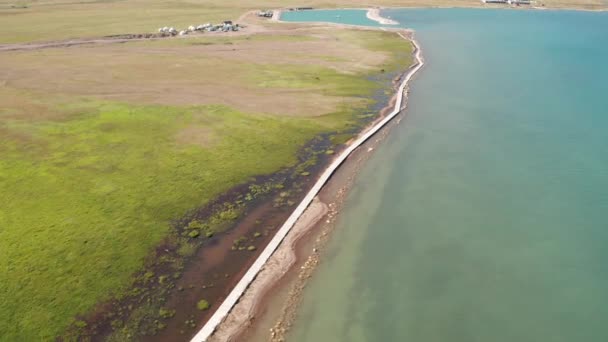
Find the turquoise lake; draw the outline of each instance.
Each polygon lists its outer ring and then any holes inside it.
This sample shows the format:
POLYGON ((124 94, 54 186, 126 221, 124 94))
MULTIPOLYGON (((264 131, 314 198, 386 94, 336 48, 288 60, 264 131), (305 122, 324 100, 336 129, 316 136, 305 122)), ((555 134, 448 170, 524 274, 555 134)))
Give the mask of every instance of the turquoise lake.
MULTIPOLYGON (((449 9, 384 10, 383 14, 399 21, 403 27, 414 28, 427 64, 413 81, 407 114, 360 172, 323 260, 304 294, 297 321, 288 340, 299 342, 341 341, 488 342, 608 342, 608 13, 559 11, 449 9)), ((288 21, 328 21, 362 25, 377 25, 366 19, 364 10, 286 12, 282 18, 288 21)))

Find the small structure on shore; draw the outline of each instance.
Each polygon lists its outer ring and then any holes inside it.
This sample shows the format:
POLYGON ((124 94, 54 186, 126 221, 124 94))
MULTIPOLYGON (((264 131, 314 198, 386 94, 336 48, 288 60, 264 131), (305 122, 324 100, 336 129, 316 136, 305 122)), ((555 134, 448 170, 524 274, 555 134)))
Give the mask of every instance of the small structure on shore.
POLYGON ((175 28, 171 27, 166 27, 166 26, 162 28, 160 28, 159 27, 158 32, 164 34, 174 35, 177 34, 177 30, 175 28))
POLYGON ((258 17, 271 18, 273 17, 274 13, 272 10, 262 10, 257 13, 257 15, 258 17))
POLYGON ((531 0, 480 0, 485 4, 506 4, 518 6, 521 5, 529 5, 531 4, 531 0))
POLYGON ((210 23, 195 25, 189 25, 186 29, 180 30, 176 30, 175 28, 166 26, 158 29, 158 33, 162 36, 166 36, 168 35, 173 36, 177 35, 182 36, 195 32, 222 32, 239 31, 243 26, 238 24, 234 24, 231 20, 227 20, 220 24, 215 25, 210 23))

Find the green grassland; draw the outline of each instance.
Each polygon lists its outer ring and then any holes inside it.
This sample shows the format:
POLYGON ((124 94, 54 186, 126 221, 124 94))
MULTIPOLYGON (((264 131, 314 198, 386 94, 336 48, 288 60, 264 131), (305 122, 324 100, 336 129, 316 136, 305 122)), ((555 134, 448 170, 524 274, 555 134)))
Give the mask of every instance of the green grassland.
MULTIPOLYGON (((11 88, 11 84, 0 86, 0 100, 23 99, 0 109, 0 266, 0 341, 23 341, 52 340, 74 321, 75 317, 92 309, 95 304, 127 289, 134 274, 141 269, 143 260, 170 231, 169 221, 207 203, 222 192, 257 175, 268 174, 297 163, 296 153, 302 145, 320 133, 344 131, 354 124, 357 111, 370 102, 364 98, 382 85, 367 79, 372 70, 347 73, 331 68, 287 63, 283 65, 261 64, 247 65, 256 71, 247 75, 244 80, 254 87, 306 90, 329 96, 348 96, 352 98, 334 111, 308 117, 240 111, 225 105, 158 105, 103 100, 94 97, 32 92, 11 88), (196 139, 178 139, 182 132, 195 132, 196 139)), ((384 32, 347 31, 334 33, 348 42, 370 50, 384 53, 391 57, 376 68, 405 68, 412 47, 396 35, 384 32)))
POLYGON ((9 139, 3 134, 0 164, 0 186, 2 194, 0 217, 0 263, 6 266, 7 272, 2 275, 4 292, 0 306, 0 328, 5 338, 50 339, 68 318, 91 307, 102 294, 112 293, 124 285, 125 276, 137 270, 142 258, 167 232, 169 220, 191 208, 203 204, 232 185, 242 182, 252 175, 265 174, 294 163, 296 149, 313 135, 321 131, 322 126, 310 120, 247 115, 224 107, 180 108, 102 104, 98 110, 65 122, 45 122, 32 124, 14 123, 4 126, 13 136, 26 135, 33 139, 24 145, 22 139, 9 139), (180 145, 171 138, 184 126, 193 127, 201 126, 219 138, 208 148, 180 145))

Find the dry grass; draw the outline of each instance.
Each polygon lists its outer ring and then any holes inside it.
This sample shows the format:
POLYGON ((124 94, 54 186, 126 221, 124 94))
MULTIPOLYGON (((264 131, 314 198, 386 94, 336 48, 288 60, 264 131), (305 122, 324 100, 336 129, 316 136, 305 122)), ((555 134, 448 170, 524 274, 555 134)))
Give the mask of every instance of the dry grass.
MULTIPOLYGON (((210 37, 153 41, 71 48, 0 53, 0 78, 5 86, 0 89, 0 97, 6 98, 5 106, 15 115, 43 112, 30 94, 50 94, 62 97, 93 97, 100 99, 142 104, 187 105, 222 104, 247 112, 261 112, 284 115, 313 116, 335 111, 342 103, 358 101, 347 94, 333 94, 327 88, 323 69, 334 70, 342 74, 358 74, 378 70, 389 56, 385 53, 369 50, 344 34, 321 29, 276 32, 271 35, 231 38, 210 37)), ((52 112, 44 116, 55 117, 52 112)))

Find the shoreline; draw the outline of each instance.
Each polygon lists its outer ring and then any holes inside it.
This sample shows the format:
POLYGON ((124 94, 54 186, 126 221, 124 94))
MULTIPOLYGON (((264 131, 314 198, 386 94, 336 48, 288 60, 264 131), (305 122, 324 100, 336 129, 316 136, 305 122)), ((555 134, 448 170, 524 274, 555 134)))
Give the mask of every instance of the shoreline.
POLYGON ((382 25, 397 25, 400 23, 396 21, 389 18, 382 17, 380 13, 381 8, 370 8, 367 10, 366 17, 371 20, 375 21, 381 24, 382 25))
MULTIPOLYGON (((437 5, 421 6, 409 6, 405 7, 393 6, 371 7, 338 7, 334 8, 328 7, 316 8, 307 11, 341 10, 370 10, 378 10, 378 12, 382 10, 400 10, 441 9, 471 9, 494 10, 530 10, 553 11, 570 11, 593 12, 603 13, 604 12, 608 12, 608 5, 602 8, 567 7, 542 7, 530 5, 528 6, 502 6, 491 4, 485 4, 480 2, 478 5, 462 6, 437 5)), ((336 25, 342 25, 358 27, 362 27, 362 26, 343 24, 328 22, 300 22, 290 21, 289 23, 296 23, 336 25)), ((285 9, 281 8, 276 10, 274 16, 269 20, 276 22, 283 22, 280 18, 285 9)), ((394 21, 393 19, 385 18, 380 16, 380 18, 394 21)), ((368 17, 369 20, 378 21, 376 20, 368 17)), ((400 23, 395 21, 399 25, 400 23)))
MULTIPOLYGON (((284 246, 293 250, 297 258, 288 271, 279 278, 262 293, 252 316, 247 317, 248 321, 231 336, 229 341, 276 342, 283 342, 295 320, 305 287, 313 276, 316 268, 323 258, 326 247, 336 227, 341 210, 362 166, 372 157, 376 149, 389 135, 392 129, 401 122, 404 116, 398 116, 381 129, 373 138, 367 141, 350 155, 348 160, 340 167, 318 195, 318 199, 327 205, 329 209, 328 214, 313 226, 290 246, 284 246)), ((379 117, 371 124, 367 128, 382 120, 391 110, 397 98, 396 93, 381 111, 379 117)), ((401 80, 408 71, 414 67, 413 64, 393 81, 394 89, 398 87, 401 80)), ((406 106, 401 107, 402 112, 406 106)))
POLYGON ((406 89, 411 79, 424 65, 424 60, 421 55, 421 49, 417 41, 412 37, 407 37, 399 32, 398 34, 404 39, 411 42, 414 47, 414 62, 404 76, 396 94, 397 98, 394 104, 394 108, 386 117, 364 132, 341 153, 325 170, 311 189, 282 226, 258 258, 248 270, 208 321, 198 333, 192 338, 192 342, 207 341, 226 318, 239 300, 245 293, 250 285, 266 265, 270 258, 293 228, 331 177, 350 155, 360 146, 371 138, 401 112, 406 89))
MULTIPOLYGON (((270 323, 265 312, 281 312, 281 318, 277 324, 272 327, 272 341, 280 340, 286 330, 283 322, 290 321, 298 305, 302 290, 321 259, 325 244, 329 240, 343 203, 354 181, 357 172, 375 148, 389 133, 388 124, 383 130, 355 151, 324 186, 311 205, 305 212, 259 274, 235 306, 208 341, 265 341, 270 323), (272 305, 273 300, 287 305, 272 305), (307 219, 311 216, 316 218, 313 220, 307 219)), ((378 117, 367 125, 358 135, 362 135, 387 116, 394 106, 397 97, 396 93, 388 99, 385 107, 380 110, 378 117)), ((402 79, 415 64, 411 64, 408 68, 392 80, 392 90, 396 91, 402 79)), ((400 122, 400 118, 392 121, 391 125, 400 122)))
POLYGON ((260 304, 264 302, 265 298, 276 285, 291 269, 298 260, 297 251, 294 246, 326 217, 331 209, 326 203, 316 198, 310 206, 304 213, 298 221, 291 232, 279 247, 254 281, 243 295, 229 314, 207 341, 230 341, 243 334, 257 315, 260 304))

